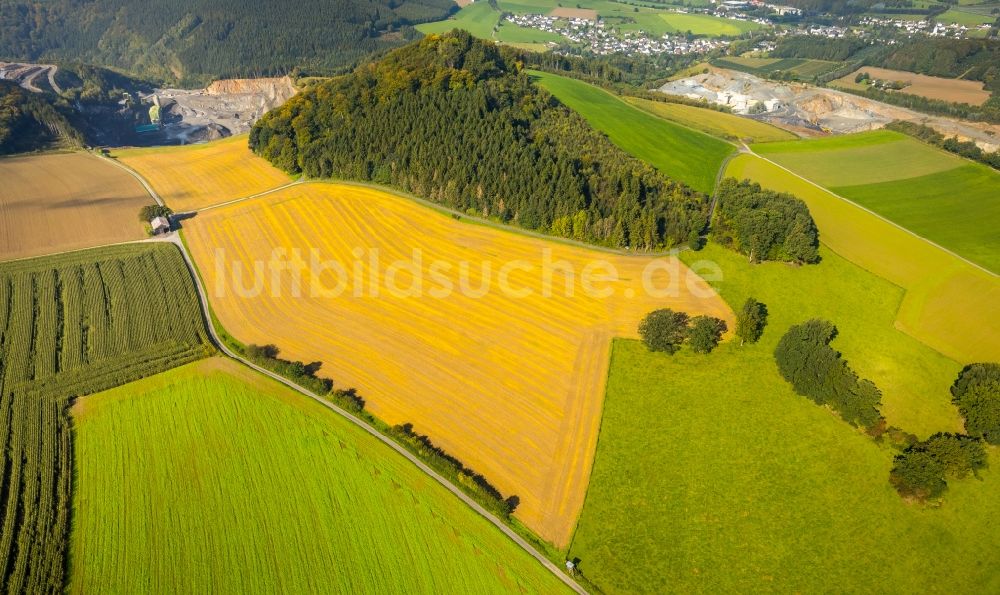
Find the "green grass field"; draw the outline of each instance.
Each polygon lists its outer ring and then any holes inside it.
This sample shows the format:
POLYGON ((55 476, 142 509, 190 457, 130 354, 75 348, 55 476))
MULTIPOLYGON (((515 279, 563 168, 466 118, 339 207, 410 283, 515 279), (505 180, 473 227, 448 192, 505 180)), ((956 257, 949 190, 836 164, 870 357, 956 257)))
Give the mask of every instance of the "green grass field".
POLYGON ((502 43, 513 44, 543 44, 549 42, 563 42, 568 41, 561 34, 518 26, 506 21, 499 29, 496 35, 496 39, 502 43))
POLYGON ((760 24, 748 21, 721 18, 705 14, 685 14, 671 13, 662 13, 660 17, 676 32, 681 33, 689 31, 696 35, 717 36, 738 36, 744 33, 762 28, 760 24))
MULTIPOLYGON (((657 37, 666 34, 678 34, 690 31, 696 35, 717 36, 738 36, 746 32, 760 29, 761 25, 752 22, 721 18, 705 14, 683 14, 664 9, 674 8, 667 5, 633 4, 620 3, 609 0, 583 0, 563 6, 596 10, 602 19, 614 27, 627 31, 641 31, 657 37)), ((517 14, 548 14, 561 5, 554 0, 524 0, 510 1, 500 0, 497 4, 498 10, 494 10, 483 0, 467 5, 447 20, 417 25, 417 30, 425 34, 442 33, 458 28, 466 29, 475 36, 484 39, 492 39, 494 27, 498 24, 501 12, 517 14)), ((508 24, 501 27, 496 37, 498 41, 515 45, 537 44, 552 41, 566 41, 561 35, 513 26, 508 24)), ((708 5, 707 2, 695 1, 693 5, 708 5)))
POLYGON ((901 134, 885 130, 799 142, 758 144, 753 146, 754 151, 795 172, 995 272, 1000 272, 1000 200, 996 191, 1000 186, 1000 173, 985 166, 971 162, 901 134))
POLYGON ((956 168, 967 162, 956 156, 949 154, 902 134, 885 130, 880 130, 851 135, 833 136, 801 142, 766 143, 754 145, 752 150, 823 186, 838 187, 901 180, 956 168))
POLYGON ((103 390, 204 357, 211 352, 190 275, 175 245, 162 244, 108 247, 0 264, 0 450, 0 542, 0 593, 59 592, 63 590, 70 522, 70 501, 74 478, 72 425, 66 411, 72 397, 103 390))
POLYGON ((726 157, 736 149, 733 145, 708 135, 657 117, 630 105, 610 93, 581 81, 547 73, 533 72, 532 76, 563 103, 583 116, 592 126, 606 134, 614 144, 638 158, 646 161, 666 174, 704 192, 713 190, 717 173, 726 157))
POLYGON ((716 58, 712 61, 714 65, 725 68, 742 71, 761 76, 767 75, 779 71, 791 72, 806 80, 810 80, 819 75, 824 74, 841 66, 843 62, 809 59, 785 58, 735 57, 716 58))
POLYGON ((898 306, 895 325, 919 340, 957 361, 968 363, 979 361, 1000 361, 1000 333, 997 328, 1000 281, 995 275, 985 272, 840 198, 756 156, 740 154, 728 164, 726 174, 741 179, 747 178, 773 189, 791 193, 805 201, 820 231, 820 240, 838 254, 906 290, 898 306))
POLYGON ((495 28, 500 18, 500 12, 492 8, 488 2, 482 1, 467 5, 450 18, 442 21, 420 24, 416 26, 417 30, 424 34, 438 34, 447 32, 457 28, 466 30, 474 36, 483 39, 491 39, 495 28))
MULTIPOLYGON (((833 298, 801 312, 788 311, 780 293, 795 288, 798 271, 778 264, 744 286, 743 273, 722 286, 728 300, 748 292, 764 298, 772 312, 772 323, 759 346, 725 345, 706 357, 685 350, 674 356, 650 353, 639 342, 619 340, 615 343, 599 443, 591 483, 569 556, 579 557, 581 572, 606 593, 722 592, 835 593, 994 592, 1000 590, 1000 533, 994 529, 1000 520, 1000 457, 993 448, 991 467, 982 478, 952 482, 941 509, 906 504, 887 482, 893 454, 807 399, 793 394, 776 370, 771 353, 784 324, 836 306, 833 298)), ((830 272, 838 285, 858 277, 847 263, 830 264, 829 256, 808 281, 830 272)), ((852 331, 846 325, 856 313, 843 310, 843 334, 833 345, 839 349, 852 331)), ((947 400, 946 386, 940 382, 935 398, 947 400)), ((801 302, 810 306, 823 288, 801 302)), ((865 283, 886 286, 882 281, 869 279, 865 283)))
POLYGON ((984 165, 967 163, 959 167, 938 173, 901 180, 858 186, 832 187, 832 191, 848 198, 913 231, 995 272, 1000 272, 1000 174, 984 165))
POLYGON ((655 115, 724 139, 733 140, 746 140, 750 142, 774 142, 797 139, 794 134, 763 122, 723 112, 681 104, 661 102, 632 97, 623 97, 628 103, 655 115))
POLYGON ((995 21, 995 15, 986 15, 978 14, 964 10, 952 8, 934 18, 936 21, 947 24, 954 23, 971 27, 976 27, 982 24, 987 24, 995 21))
POLYGON ((80 400, 74 408, 77 470, 70 592, 274 593, 278 592, 555 593, 564 590, 560 581, 489 523, 395 452, 325 408, 230 360, 210 359, 80 400))

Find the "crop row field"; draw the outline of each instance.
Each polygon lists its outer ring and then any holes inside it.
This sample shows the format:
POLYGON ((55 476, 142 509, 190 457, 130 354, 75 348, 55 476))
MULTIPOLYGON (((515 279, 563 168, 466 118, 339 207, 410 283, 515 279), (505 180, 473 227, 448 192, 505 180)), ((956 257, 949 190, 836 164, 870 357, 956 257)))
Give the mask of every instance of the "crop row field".
POLYGON ((606 134, 613 143, 632 155, 649 163, 667 175, 702 192, 709 192, 713 190, 717 173, 726 157, 735 151, 734 146, 722 140, 653 115, 632 105, 604 90, 579 80, 541 72, 531 72, 540 85, 554 95, 558 100, 584 117, 592 127, 606 134))
POLYGON ((996 191, 1000 186, 1000 173, 980 164, 971 162, 896 132, 882 130, 861 134, 790 143, 755 144, 752 150, 795 172, 996 273, 1000 271, 1000 200, 996 191))
POLYGON ((192 279, 177 248, 171 245, 133 245, 83 251, 70 254, 0 264, 0 447, 6 455, 0 459, 3 488, 0 492, 0 564, 5 570, 0 577, 0 592, 57 592, 63 589, 70 521, 70 499, 74 475, 72 430, 67 408, 72 398, 102 390, 206 356, 210 352, 192 279))
POLYGON ((246 134, 206 144, 119 150, 112 154, 116 159, 140 173, 154 188, 163 200, 176 212, 191 211, 259 193, 290 183, 292 179, 266 161, 253 154, 248 147, 246 134))
POLYGON ((569 541, 585 492, 598 430, 611 337, 636 335, 638 321, 658 306, 710 314, 732 322, 732 312, 707 285, 673 258, 619 256, 510 233, 483 225, 471 225, 398 196, 358 186, 308 182, 257 199, 203 212, 185 223, 185 236, 207 286, 214 312, 225 329, 243 343, 276 344, 286 358, 323 362, 322 374, 329 375, 340 388, 356 387, 372 413, 391 424, 409 423, 519 502, 515 515, 544 538, 562 547, 569 541), (299 271, 298 277, 279 273, 287 267, 299 271), (648 266, 650 288, 642 281, 648 266))
POLYGON ((30 257, 139 239, 143 237, 143 225, 137 218, 140 209, 152 201, 137 180, 124 171, 85 153, 76 152, 0 158, 0 261, 30 257))
POLYGON ((997 331, 997 305, 1000 301, 1000 282, 996 276, 966 262, 894 225, 759 157, 752 155, 740 155, 729 163, 726 172, 729 176, 756 181, 768 188, 791 193, 805 201, 820 231, 820 240, 838 254, 906 290, 899 305, 895 323, 897 327, 958 362, 1000 361, 1000 335, 997 331))
POLYGON ((634 97, 623 97, 626 102, 661 118, 728 140, 743 140, 749 142, 776 142, 796 139, 797 137, 792 133, 769 124, 746 117, 704 108, 682 104, 656 101, 634 97))
POLYGON ((868 88, 863 84, 855 81, 859 74, 866 73, 873 79, 907 83, 905 87, 898 92, 944 101, 974 105, 981 105, 990 98, 990 91, 985 89, 981 81, 953 79, 917 74, 911 72, 872 67, 864 67, 831 82, 832 86, 858 90, 868 88))
POLYGON ((76 432, 77 489, 73 497, 72 568, 68 592, 276 593, 389 592, 559 593, 566 590, 559 579, 435 481, 362 430, 314 402, 230 359, 212 358, 78 400, 72 410, 76 432))

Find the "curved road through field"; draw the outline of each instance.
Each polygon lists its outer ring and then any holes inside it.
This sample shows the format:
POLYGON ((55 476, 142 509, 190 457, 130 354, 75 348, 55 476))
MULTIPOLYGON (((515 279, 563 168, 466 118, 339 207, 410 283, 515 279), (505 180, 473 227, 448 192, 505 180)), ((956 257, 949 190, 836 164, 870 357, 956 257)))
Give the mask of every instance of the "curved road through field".
MULTIPOLYGON (((419 469, 439 483, 476 512, 495 526, 575 592, 582 595, 588 593, 581 586, 502 521, 406 449, 327 400, 285 378, 259 366, 235 353, 221 340, 212 321, 209 302, 196 266, 177 231, 170 235, 140 242, 170 242, 178 247, 193 279, 198 293, 203 317, 212 340, 220 351, 229 357, 317 402, 366 432, 408 460, 419 469)), ((139 173, 112 159, 107 159, 119 167, 128 171, 143 185, 157 204, 164 205, 162 199, 139 173)), ((254 196, 270 193, 278 189, 274 189, 254 196)), ((293 182, 290 186, 300 182, 293 182)))

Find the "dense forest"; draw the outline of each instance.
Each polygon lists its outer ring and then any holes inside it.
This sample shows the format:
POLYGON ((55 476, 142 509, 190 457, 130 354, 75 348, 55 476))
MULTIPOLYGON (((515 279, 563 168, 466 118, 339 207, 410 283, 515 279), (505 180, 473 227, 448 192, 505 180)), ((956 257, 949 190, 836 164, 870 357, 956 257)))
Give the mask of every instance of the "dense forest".
POLYGON ((82 142, 82 136, 62 112, 42 96, 28 92, 11 81, 0 81, 0 155, 46 148, 59 144, 78 145, 82 142))
POLYGON ((370 0, 364 3, 350 0, 179 0, 151 3, 134 0, 50 0, 42 3, 26 0, 0 0, 0 56, 31 61, 77 60, 118 68, 140 75, 183 83, 202 83, 211 78, 246 75, 264 75, 287 72, 296 66, 326 73, 350 64, 373 52, 394 47, 418 35, 410 25, 445 18, 456 6, 449 0, 370 0))
POLYGON ((652 249, 668 247, 696 238, 707 223, 708 199, 613 146, 608 139, 532 82, 513 53, 461 31, 441 36, 431 36, 359 68, 356 72, 311 87, 259 121, 250 134, 251 148, 283 169, 313 177, 338 177, 391 185, 459 211, 555 235, 608 246, 652 249))

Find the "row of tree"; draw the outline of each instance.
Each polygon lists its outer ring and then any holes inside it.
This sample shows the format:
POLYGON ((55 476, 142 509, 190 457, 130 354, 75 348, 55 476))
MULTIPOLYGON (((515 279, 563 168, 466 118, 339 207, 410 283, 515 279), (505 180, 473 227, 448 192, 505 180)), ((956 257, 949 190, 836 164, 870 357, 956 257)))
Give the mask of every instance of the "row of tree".
POLYGON ((240 346, 230 341, 230 346, 244 355, 248 360, 267 369, 328 400, 369 425, 375 430, 392 439, 439 472, 485 507, 503 518, 509 517, 520 500, 515 496, 506 497, 481 474, 467 467, 458 459, 434 444, 429 436, 417 433, 409 423, 390 426, 365 409, 366 402, 354 388, 335 388, 332 379, 317 376, 323 362, 306 363, 281 358, 279 348, 273 344, 240 346))
POLYGON ((315 362, 307 363, 279 358, 279 348, 273 344, 263 345, 250 344, 241 350, 246 358, 260 366, 278 374, 288 379, 318 395, 327 395, 333 390, 333 383, 332 379, 316 376, 322 366, 322 362, 315 362))
POLYGON ((881 422, 881 393, 872 381, 859 378, 837 351, 829 345, 837 333, 836 327, 828 321, 814 319, 790 328, 779 342, 774 353, 779 371, 797 393, 808 398, 821 405, 828 405, 846 421, 861 428, 872 428, 881 422))
POLYGON ((695 353, 708 353, 714 349, 728 327, 723 320, 706 315, 691 317, 687 314, 669 309, 658 309, 648 314, 639 325, 639 333, 647 347, 652 351, 673 354, 686 342, 695 353))
POLYGON ((696 239, 707 223, 708 197, 666 177, 652 166, 625 153, 529 79, 515 53, 458 31, 443 36, 433 35, 390 54, 378 62, 365 65, 352 74, 315 85, 260 120, 250 134, 250 148, 284 170, 317 178, 333 177, 369 181, 396 187, 456 210, 537 231, 617 248, 660 249, 696 239))

